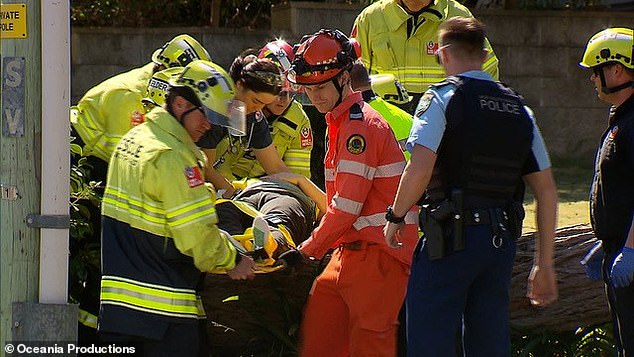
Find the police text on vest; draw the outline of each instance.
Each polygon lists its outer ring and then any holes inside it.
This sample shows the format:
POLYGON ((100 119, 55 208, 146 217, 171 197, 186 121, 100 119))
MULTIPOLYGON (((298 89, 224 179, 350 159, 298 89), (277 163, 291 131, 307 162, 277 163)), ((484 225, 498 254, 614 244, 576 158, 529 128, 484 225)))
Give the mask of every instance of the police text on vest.
POLYGON ((520 108, 518 104, 499 97, 480 96, 479 98, 480 108, 486 110, 516 114, 520 114, 520 108))

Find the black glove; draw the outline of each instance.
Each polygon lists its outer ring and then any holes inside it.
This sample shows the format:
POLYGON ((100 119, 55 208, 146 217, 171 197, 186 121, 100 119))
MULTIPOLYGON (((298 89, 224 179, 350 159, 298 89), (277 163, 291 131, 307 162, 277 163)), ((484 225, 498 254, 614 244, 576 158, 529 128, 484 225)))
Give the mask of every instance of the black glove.
POLYGON ((283 265, 287 268, 295 268, 304 261, 304 258, 300 251, 296 249, 292 249, 285 252, 280 255, 277 259, 278 263, 283 265))

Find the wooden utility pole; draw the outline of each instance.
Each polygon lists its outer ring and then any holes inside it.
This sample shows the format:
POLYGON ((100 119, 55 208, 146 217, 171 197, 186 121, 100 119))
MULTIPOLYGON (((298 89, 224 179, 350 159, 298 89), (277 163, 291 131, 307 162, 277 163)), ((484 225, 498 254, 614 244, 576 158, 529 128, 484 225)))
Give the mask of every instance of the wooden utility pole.
MULTIPOLYGON (((52 78, 55 71, 64 75, 63 66, 68 57, 47 51, 47 41, 59 37, 69 39, 63 30, 69 31, 69 4, 65 2, 2 0, 0 11, 0 112, 2 124, 0 140, 0 350, 10 352, 6 347, 8 342, 20 341, 27 342, 57 341, 70 342, 76 340, 77 307, 67 304, 68 232, 68 148, 65 149, 66 161, 54 157, 61 150, 49 139, 57 137, 67 142, 68 130, 64 130, 64 125, 68 126, 68 89, 63 89, 69 78, 52 78), (58 203, 57 211, 50 205, 51 201, 58 203), (67 209, 59 208, 60 202, 65 202, 67 209), (59 238, 52 241, 50 230, 59 238), (51 57, 43 61, 43 52, 51 57), (56 272, 66 277, 50 275, 56 272), (61 248, 61 256, 55 246, 61 248), (63 65, 55 67, 61 60, 63 65), (58 82, 57 87, 50 83, 58 82), (64 107, 65 113, 59 111, 64 107)), ((59 42, 53 46, 64 48, 59 42)))
POLYGON ((40 42, 39 19, 39 8, 28 5, 24 7, 2 1, 3 25, 1 44, 2 93, 0 106, 2 117, 2 133, 0 137, 0 183, 2 187, 2 196, 0 202, 0 327, 1 335, 0 346, 4 346, 5 342, 13 340, 11 330, 13 326, 12 316, 13 302, 37 301, 38 293, 39 232, 28 228, 24 216, 39 210, 40 185, 39 180, 41 164, 37 153, 41 148, 36 143, 41 135, 40 118, 41 109, 40 100, 40 73, 41 57, 38 50, 40 42), (7 35, 6 29, 17 27, 21 22, 28 30, 22 38, 13 38, 7 35), (10 16, 15 20, 8 24, 5 19, 9 11, 20 11, 10 16))

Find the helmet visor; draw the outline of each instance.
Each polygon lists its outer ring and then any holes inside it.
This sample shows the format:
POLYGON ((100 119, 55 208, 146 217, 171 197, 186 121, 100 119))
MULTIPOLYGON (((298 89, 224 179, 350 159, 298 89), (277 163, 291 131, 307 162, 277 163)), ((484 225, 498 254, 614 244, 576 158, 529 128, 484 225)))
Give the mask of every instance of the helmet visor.
POLYGON ((209 120, 211 124, 221 126, 227 128, 230 134, 236 136, 242 136, 246 135, 246 105, 242 102, 238 100, 231 100, 226 102, 226 110, 222 113, 205 106, 202 107, 208 120, 209 120))

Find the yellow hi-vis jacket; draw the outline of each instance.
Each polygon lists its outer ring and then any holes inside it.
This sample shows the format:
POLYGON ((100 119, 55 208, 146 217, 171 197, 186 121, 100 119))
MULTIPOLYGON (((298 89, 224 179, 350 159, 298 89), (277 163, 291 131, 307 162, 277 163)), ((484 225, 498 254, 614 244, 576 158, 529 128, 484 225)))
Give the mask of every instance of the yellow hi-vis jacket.
MULTIPOLYGON (((313 144, 313 135, 310 122, 300 103, 293 101, 286 112, 269 125, 273 142, 280 157, 291 171, 310 178, 310 157, 313 144)), ((225 156, 225 161, 217 168, 224 176, 231 180, 248 177, 252 178, 266 175, 265 171, 255 157, 251 150, 247 151, 241 145, 235 152, 229 151, 225 156)), ((225 137, 218 146, 217 152, 227 150, 229 137, 225 137)))
MULTIPOLYGON (((371 74, 382 73, 394 74, 410 94, 420 94, 425 92, 430 84, 441 82, 446 76, 441 65, 436 62, 435 52, 438 48, 438 29, 443 21, 456 16, 473 17, 469 10, 454 0, 434 0, 433 4, 421 13, 414 24, 414 18, 398 5, 397 0, 381 0, 370 5, 361 12, 355 20, 351 36, 357 39, 361 47, 363 62, 371 74)), ((484 71, 490 73, 494 79, 498 80, 498 61, 487 39, 486 44, 489 54, 483 66, 484 71)))
POLYGON ((71 108, 70 117, 71 124, 84 143, 84 155, 92 155, 108 162, 119 140, 132 127, 144 121, 145 109, 141 101, 145 95, 148 84, 153 74, 154 63, 150 63, 144 66, 112 77, 90 89, 81 99, 77 105, 71 108))
MULTIPOLYGON (((387 122, 394 133, 396 139, 404 154, 406 161, 409 161, 411 154, 407 151, 405 147, 413 122, 413 116, 396 106, 384 100, 379 96, 376 95, 370 100, 366 102, 380 114, 387 122)), ((365 99, 365 92, 364 94, 364 101, 365 99)))
POLYGON ((196 289, 201 273, 218 269, 232 269, 235 265, 236 250, 229 240, 218 230, 214 196, 204 184, 205 155, 196 146, 183 126, 162 108, 158 107, 147 113, 147 121, 131 130, 120 140, 110 162, 106 187, 102 205, 102 274, 99 325, 101 331, 154 338, 169 323, 194 323, 201 314, 196 297, 196 289))

